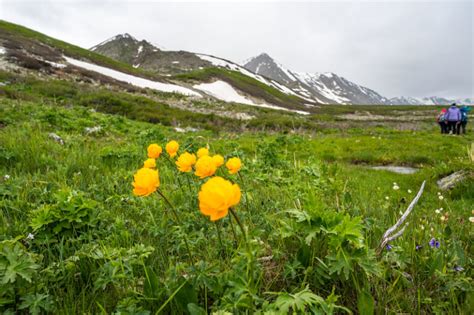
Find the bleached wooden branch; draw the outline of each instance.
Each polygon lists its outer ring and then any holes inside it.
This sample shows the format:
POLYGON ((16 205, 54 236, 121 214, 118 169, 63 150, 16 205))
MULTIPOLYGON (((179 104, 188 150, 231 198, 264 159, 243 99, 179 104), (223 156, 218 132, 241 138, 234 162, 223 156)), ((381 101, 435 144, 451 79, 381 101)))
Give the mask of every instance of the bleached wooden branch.
POLYGON ((410 204, 407 209, 394 225, 387 230, 384 234, 380 243, 378 253, 384 248, 386 244, 402 235, 407 225, 406 223, 397 233, 393 234, 405 221, 414 208, 421 196, 423 192, 425 187, 426 181, 423 182, 417 194, 410 204))

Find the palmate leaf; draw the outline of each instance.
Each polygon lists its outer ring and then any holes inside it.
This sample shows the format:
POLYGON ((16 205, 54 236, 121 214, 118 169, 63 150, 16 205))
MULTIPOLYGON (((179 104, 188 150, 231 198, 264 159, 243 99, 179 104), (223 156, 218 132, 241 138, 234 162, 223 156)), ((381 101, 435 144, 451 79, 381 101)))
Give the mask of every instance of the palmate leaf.
POLYGON ((29 309, 30 314, 35 315, 39 314, 43 311, 48 311, 52 309, 53 304, 51 300, 47 294, 40 294, 36 293, 38 294, 31 294, 21 298, 22 302, 19 307, 19 309, 29 309))
POLYGON ((363 236, 362 229, 361 218, 358 217, 352 218, 346 215, 342 221, 331 229, 330 230, 331 236, 329 244, 334 248, 338 247, 343 243, 347 241, 353 245, 360 248, 363 244, 363 236))
POLYGON ((344 249, 340 248, 336 253, 331 255, 327 256, 330 262, 328 265, 329 265, 329 270, 331 274, 336 273, 339 275, 343 272, 346 280, 349 278, 349 273, 353 271, 352 263, 352 259, 349 253, 345 252, 344 249))
POLYGON ((17 243, 14 247, 8 245, 4 245, 1 254, 0 252, 1 258, 0 267, 3 272, 3 276, 1 280, 1 284, 14 283, 18 276, 24 279, 29 282, 31 282, 31 279, 34 274, 35 270, 39 268, 39 265, 36 264, 33 259, 28 253, 23 250, 21 246, 17 243))
POLYGON ((311 308, 318 305, 325 305, 325 300, 321 297, 317 295, 310 291, 308 287, 307 287, 301 291, 294 294, 286 293, 281 293, 278 297, 274 304, 278 311, 285 314, 289 314, 290 311, 295 312, 300 312, 305 313, 307 309, 311 308))

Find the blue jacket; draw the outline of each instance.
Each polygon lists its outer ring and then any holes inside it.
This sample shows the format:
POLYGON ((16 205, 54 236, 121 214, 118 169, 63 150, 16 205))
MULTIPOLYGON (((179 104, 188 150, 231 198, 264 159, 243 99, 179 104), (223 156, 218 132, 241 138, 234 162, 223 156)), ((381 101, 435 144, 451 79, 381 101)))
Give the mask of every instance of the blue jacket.
POLYGON ((461 113, 461 121, 466 122, 468 121, 468 112, 469 112, 471 108, 467 107, 468 106, 464 106, 460 109, 461 113))

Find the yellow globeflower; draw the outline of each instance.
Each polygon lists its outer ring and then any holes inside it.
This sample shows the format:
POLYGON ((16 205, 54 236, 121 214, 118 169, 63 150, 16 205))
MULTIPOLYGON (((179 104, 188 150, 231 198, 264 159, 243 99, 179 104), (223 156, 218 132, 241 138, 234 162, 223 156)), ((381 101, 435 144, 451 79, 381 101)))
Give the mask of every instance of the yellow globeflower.
POLYGON ((151 158, 155 159, 159 157, 161 155, 162 151, 162 147, 156 144, 152 144, 148 146, 147 151, 148 157, 151 158))
POLYGON ((241 168, 241 161, 239 158, 235 157, 233 158, 231 158, 227 161, 226 166, 228 169, 230 174, 236 174, 241 168))
POLYGON ((217 154, 213 156, 212 155, 212 159, 217 168, 223 165, 224 163, 224 159, 222 155, 217 154))
POLYGON ((208 149, 203 147, 203 148, 198 149, 197 153, 197 157, 200 158, 203 156, 207 156, 209 155, 209 151, 208 149))
POLYGON ((215 221, 225 217, 228 213, 229 207, 235 206, 240 202, 241 194, 240 188, 237 184, 233 184, 229 181, 217 176, 210 179, 204 184, 202 186, 198 196, 199 200, 199 207, 202 214, 209 216, 211 221, 215 221))
POLYGON ((217 167, 215 163, 211 157, 207 155, 200 157, 197 161, 195 167, 195 175, 200 177, 202 179, 206 177, 214 175, 217 169, 217 167))
POLYGON ((175 162, 178 167, 179 171, 184 172, 189 172, 192 170, 192 166, 196 163, 196 156, 187 152, 185 152, 179 156, 177 161, 175 162))
POLYGON ((179 143, 173 140, 166 144, 166 150, 170 157, 172 157, 176 156, 177 152, 179 148, 179 143))
POLYGON ((148 159, 144 162, 144 166, 142 167, 147 168, 156 168, 156 162, 155 158, 150 158, 148 159))
POLYGON ((134 177, 133 188, 134 186, 133 193, 137 196, 147 196, 156 191, 160 184, 159 179, 159 175, 158 170, 154 170, 149 168, 141 168, 135 173, 134 177))

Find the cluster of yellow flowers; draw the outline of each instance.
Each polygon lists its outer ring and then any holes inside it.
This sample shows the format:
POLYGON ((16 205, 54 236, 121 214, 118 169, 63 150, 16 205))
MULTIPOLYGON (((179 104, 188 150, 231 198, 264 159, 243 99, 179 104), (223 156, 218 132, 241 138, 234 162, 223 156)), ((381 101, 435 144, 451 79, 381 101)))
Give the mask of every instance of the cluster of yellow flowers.
MULTIPOLYGON (((218 154, 211 156, 207 148, 200 148, 195 154, 186 152, 180 154, 175 163, 179 172, 190 172, 194 169, 194 174, 201 179, 208 177, 214 176, 210 179, 202 185, 198 195, 200 212, 205 215, 210 217, 211 221, 219 220, 227 215, 229 208, 236 205, 240 202, 241 194, 240 187, 221 177, 215 175, 216 171, 223 165, 225 161, 223 156, 218 154)), ((162 153, 162 147, 157 144, 150 144, 147 149, 148 158, 144 163, 143 167, 134 174, 133 193, 137 196, 147 196, 156 191, 160 185, 159 174, 156 161, 162 153)), ((241 161, 238 157, 229 158, 225 165, 228 170, 229 174, 236 174, 241 169, 242 165, 241 161)), ((166 144, 165 149, 171 159, 178 155, 179 143, 173 140, 166 144)))

